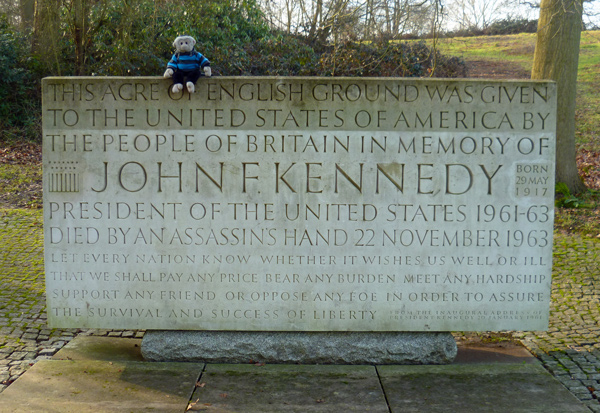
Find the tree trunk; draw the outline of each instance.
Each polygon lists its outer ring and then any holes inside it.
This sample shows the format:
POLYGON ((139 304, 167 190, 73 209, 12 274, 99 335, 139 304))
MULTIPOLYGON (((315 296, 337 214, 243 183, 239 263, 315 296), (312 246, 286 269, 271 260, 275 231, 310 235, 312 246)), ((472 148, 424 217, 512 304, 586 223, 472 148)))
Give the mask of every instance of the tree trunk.
POLYGON ((20 19, 21 29, 26 30, 33 30, 34 17, 35 9, 35 0, 21 0, 19 1, 21 21, 20 19))
POLYGON ((33 54, 38 55, 41 61, 52 74, 59 76, 63 73, 61 69, 63 58, 61 55, 60 41, 62 36, 60 28, 60 0, 36 0, 35 4, 34 27, 32 39, 32 50, 33 54))
POLYGON ((542 0, 540 7, 537 36, 532 73, 532 79, 549 79, 557 82, 557 124, 556 131, 557 135, 556 154, 556 182, 564 182, 572 193, 578 193, 585 190, 585 186, 578 173, 576 162, 575 131, 575 119, 576 85, 582 23, 582 0, 542 0))
POLYGON ((311 41, 315 40, 317 36, 317 30, 319 27, 320 16, 322 15, 323 4, 323 0, 317 0, 314 4, 314 10, 313 14, 311 18, 310 27, 308 37, 311 41))
POLYGON ((85 73, 86 48, 87 44, 88 22, 88 9, 86 0, 71 0, 71 26, 72 36, 75 47, 76 71, 76 75, 81 76, 85 73))

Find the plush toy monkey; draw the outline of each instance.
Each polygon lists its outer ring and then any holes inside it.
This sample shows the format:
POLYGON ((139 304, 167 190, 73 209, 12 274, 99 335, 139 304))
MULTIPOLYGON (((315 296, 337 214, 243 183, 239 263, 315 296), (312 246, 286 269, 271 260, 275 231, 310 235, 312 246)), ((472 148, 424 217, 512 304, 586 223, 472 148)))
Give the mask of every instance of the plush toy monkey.
POLYGON ((173 85, 172 89, 173 93, 178 93, 183 90, 184 80, 187 89, 190 93, 194 93, 195 89, 195 84, 201 75, 201 68, 206 76, 211 77, 210 61, 200 53, 194 50, 196 42, 194 38, 190 36, 180 36, 175 39, 173 45, 176 51, 168 63, 167 68, 164 74, 165 78, 173 78, 173 85))

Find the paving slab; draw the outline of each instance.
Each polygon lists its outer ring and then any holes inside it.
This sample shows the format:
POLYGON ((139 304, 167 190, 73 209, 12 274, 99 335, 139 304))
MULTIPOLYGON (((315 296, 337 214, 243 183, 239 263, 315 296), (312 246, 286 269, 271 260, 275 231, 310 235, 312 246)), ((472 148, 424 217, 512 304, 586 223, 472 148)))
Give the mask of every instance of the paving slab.
POLYGON ((208 364, 200 379, 200 383, 192 397, 191 410, 218 412, 383 412, 389 412, 374 366, 290 365, 262 365, 208 364))
POLYGON ((491 363, 539 364, 538 359, 531 354, 526 348, 513 342, 503 342, 494 344, 483 344, 479 343, 473 344, 465 344, 457 346, 457 355, 453 364, 491 363))
POLYGON ((52 360, 89 360, 128 361, 144 361, 141 352, 141 339, 95 336, 78 336, 53 356, 52 360))
POLYGON ((542 367, 541 363, 524 348, 513 344, 459 346, 455 363, 447 365, 422 365, 370 366, 360 365, 224 364, 138 361, 140 357, 139 339, 81 336, 73 340, 50 360, 41 360, 0 394, 0 412, 145 412, 149 411, 166 412, 202 411, 219 412, 433 412, 459 411, 464 412, 586 412, 590 411, 542 367))
POLYGON ((479 363, 454 364, 445 366, 376 366, 389 404, 391 412, 409 413, 414 412, 476 412, 501 413, 510 412, 515 413, 524 412, 565 413, 589 413, 588 409, 538 363, 524 363, 518 364, 505 362, 479 363))
POLYGON ((49 412, 144 412, 149 411, 181 413, 185 411, 197 379, 204 366, 190 363, 162 363, 54 360, 43 360, 36 364, 0 395, 0 404, 4 412, 30 412, 34 411, 49 412))
POLYGON ((143 362, 140 351, 141 339, 82 336, 78 336, 62 349, 50 360, 42 360, 36 364, 0 395, 0 411, 21 412, 41 411, 47 412, 143 412, 149 411, 166 412, 184 412, 187 407, 196 382, 204 367, 203 363, 153 363, 143 362))

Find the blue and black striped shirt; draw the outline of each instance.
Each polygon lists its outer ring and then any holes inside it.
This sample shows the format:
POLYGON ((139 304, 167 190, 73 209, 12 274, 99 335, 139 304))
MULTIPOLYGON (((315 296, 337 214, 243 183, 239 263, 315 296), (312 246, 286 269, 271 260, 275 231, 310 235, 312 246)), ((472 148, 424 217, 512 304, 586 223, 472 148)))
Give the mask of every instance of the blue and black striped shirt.
POLYGON ((171 59, 168 63, 167 67, 174 70, 191 71, 211 65, 210 64, 209 60, 200 53, 194 50, 190 51, 192 52, 176 53, 174 54, 171 59))

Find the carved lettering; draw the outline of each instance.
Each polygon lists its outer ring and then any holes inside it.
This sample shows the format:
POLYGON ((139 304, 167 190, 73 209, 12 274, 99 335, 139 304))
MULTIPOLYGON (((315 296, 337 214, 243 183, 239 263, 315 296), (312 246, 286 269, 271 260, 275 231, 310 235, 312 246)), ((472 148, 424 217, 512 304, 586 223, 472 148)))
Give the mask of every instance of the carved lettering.
POLYGON ((172 92, 168 79, 82 77, 43 79, 44 212, 48 319, 52 327, 294 331, 409 331, 545 329, 551 282, 556 100, 555 85, 547 82, 341 78, 201 78, 194 94, 172 92))

